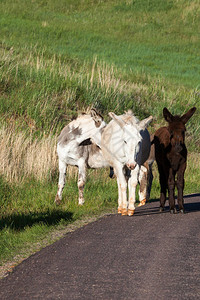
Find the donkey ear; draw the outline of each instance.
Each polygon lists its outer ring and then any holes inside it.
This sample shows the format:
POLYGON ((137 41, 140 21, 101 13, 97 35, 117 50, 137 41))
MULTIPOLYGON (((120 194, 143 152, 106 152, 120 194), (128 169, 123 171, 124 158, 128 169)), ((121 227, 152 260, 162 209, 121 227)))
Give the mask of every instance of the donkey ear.
POLYGON ((186 114, 184 114, 181 118, 182 121, 185 125, 187 122, 192 116, 196 110, 196 107, 191 108, 186 114))
POLYGON ((163 110, 163 115, 166 121, 168 122, 172 122, 173 120, 173 116, 165 106, 163 110))
POLYGON ((91 110, 91 116, 93 119, 95 123, 96 127, 100 127, 103 120, 103 116, 97 112, 93 107, 91 110))
POLYGON ((103 120, 103 116, 99 113, 95 110, 97 109, 92 108, 91 111, 91 115, 94 120, 99 120, 99 118, 103 120))
POLYGON ((147 128, 150 123, 152 122, 153 118, 154 117, 150 116, 149 117, 139 122, 139 126, 143 129, 147 128))
POLYGON ((125 122, 118 116, 113 113, 114 112, 109 112, 108 114, 122 129, 125 125, 125 122))

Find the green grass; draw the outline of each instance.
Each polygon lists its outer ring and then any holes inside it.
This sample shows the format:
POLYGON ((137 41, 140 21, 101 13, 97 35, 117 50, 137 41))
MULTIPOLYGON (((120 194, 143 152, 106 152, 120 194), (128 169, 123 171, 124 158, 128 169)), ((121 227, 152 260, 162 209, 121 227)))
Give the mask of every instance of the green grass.
MULTIPOLYGON (((186 142, 191 153, 186 174, 186 182, 185 193, 198 192, 197 188, 199 184, 200 116, 200 65, 199 48, 200 8, 199 1, 145 0, 138 1, 130 0, 96 0, 24 1, 0 0, 0 128, 9 128, 13 139, 22 131, 29 138, 29 143, 57 135, 61 129, 71 118, 89 107, 94 106, 105 116, 105 120, 109 121, 108 112, 113 111, 118 114, 128 109, 133 109, 134 113, 141 119, 150 115, 154 115, 154 121, 149 130, 152 132, 161 125, 165 124, 162 115, 163 106, 167 106, 173 114, 182 114, 194 105, 198 109, 187 125, 186 142)), ((49 170, 53 175, 40 180, 34 175, 15 182, 6 181, 6 172, 12 173, 12 170, 3 170, 0 177, 0 202, 1 212, 0 257, 1 261, 11 260, 19 253, 25 252, 29 254, 52 241, 51 234, 55 231, 61 231, 78 220, 112 210, 117 207, 117 190, 116 181, 110 181, 105 171, 90 171, 85 193, 86 203, 82 208, 77 205, 78 194, 76 180, 73 176, 64 190, 63 203, 57 208, 54 203, 57 186, 57 172, 49 170)), ((158 174, 155 167, 155 178, 152 190, 152 198, 156 200, 159 196, 158 174)), ((3 156, 0 148, 1 159, 11 159, 3 156)), ((0 142, 4 142, 3 135, 0 142)))
POLYGON ((53 182, 46 182, 42 183, 34 180, 27 180, 21 184, 9 184, 0 176, 1 196, 0 204, 1 206, 1 211, 0 228, 1 232, 0 239, 0 261, 9 260, 14 254, 22 252, 24 248, 27 252, 29 248, 34 249, 34 243, 42 241, 50 233, 55 230, 62 229, 71 223, 86 217, 88 218, 93 215, 97 215, 103 212, 111 210, 117 205, 117 191, 116 182, 111 180, 104 176, 98 177, 96 171, 91 171, 88 180, 85 191, 86 202, 84 206, 78 206, 78 194, 77 181, 75 177, 69 179, 63 194, 63 201, 61 206, 57 206, 54 202, 57 189, 57 184, 53 182))
POLYGON ((1 19, 1 40, 12 46, 22 47, 25 45, 29 47, 45 48, 49 55, 56 54, 74 59, 91 61, 92 56, 96 56, 100 59, 113 64, 127 71, 131 69, 135 72, 144 73, 153 76, 161 76, 177 84, 183 84, 189 87, 195 88, 199 86, 199 57, 198 53, 199 45, 198 33, 199 17, 199 6, 196 1, 181 1, 177 2, 171 1, 140 1, 141 3, 134 1, 73 1, 62 1, 58 5, 50 0, 46 2, 35 1, 27 5, 27 0, 13 3, 9 1, 2 1, 1 19))

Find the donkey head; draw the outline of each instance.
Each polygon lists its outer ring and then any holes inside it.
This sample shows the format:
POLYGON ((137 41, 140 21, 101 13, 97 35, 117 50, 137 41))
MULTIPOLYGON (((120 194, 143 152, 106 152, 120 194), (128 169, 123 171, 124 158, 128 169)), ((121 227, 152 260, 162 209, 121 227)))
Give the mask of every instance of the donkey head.
POLYGON ((169 124, 168 126, 168 130, 170 134, 170 141, 173 148, 174 146, 175 151, 180 153, 183 148, 183 145, 185 141, 185 133, 186 129, 185 125, 187 122, 192 116, 196 110, 196 108, 194 107, 192 108, 186 113, 182 116, 181 117, 176 115, 174 116, 170 113, 168 109, 165 107, 163 110, 163 115, 165 119, 169 124))
POLYGON ((126 165, 129 169, 133 170, 139 162, 138 159, 142 146, 142 137, 140 131, 145 129, 149 124, 152 120, 154 118, 150 117, 145 119, 140 122, 132 113, 130 110, 129 112, 121 116, 117 116, 112 112, 109 113, 109 116, 118 124, 120 129, 117 133, 117 137, 115 142, 117 150, 120 146, 121 150, 121 154, 125 159, 125 161, 124 161, 126 165))
MULTIPOLYGON (((107 125, 106 124, 104 120, 102 115, 99 113, 93 108, 92 107, 90 114, 93 120, 95 125, 95 129, 92 136, 91 137, 91 141, 99 146, 101 145, 101 136, 103 128, 107 125)), ((88 130, 91 130, 93 128, 88 128, 88 130)))

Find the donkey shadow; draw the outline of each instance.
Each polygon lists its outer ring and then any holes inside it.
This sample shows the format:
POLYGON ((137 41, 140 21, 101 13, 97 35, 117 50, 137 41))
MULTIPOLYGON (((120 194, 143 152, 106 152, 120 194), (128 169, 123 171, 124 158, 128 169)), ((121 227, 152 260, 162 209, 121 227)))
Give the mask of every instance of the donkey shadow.
MULTIPOLYGON (((137 209, 137 207, 134 215, 139 216, 149 215, 154 214, 161 214, 159 211, 160 204, 160 200, 157 198, 153 199, 151 199, 146 205, 137 209), (149 204, 153 204, 153 206, 149 206, 149 204)), ((185 214, 196 212, 200 211, 200 198, 200 193, 195 193, 197 194, 185 195, 184 198, 186 201, 185 201, 184 206, 185 210, 185 214), (187 203, 187 198, 199 198, 198 200, 191 203, 187 203)), ((162 213, 169 213, 169 205, 167 205, 166 204, 165 209, 162 213)), ((176 207, 179 214, 178 206, 177 204, 176 207)), ((166 202, 167 203, 168 201, 168 197, 166 202)))
POLYGON ((194 198, 198 197, 199 202, 187 203, 184 204, 184 205, 186 212, 187 213, 200 211, 200 193, 195 193, 197 194, 186 195, 185 194, 184 199, 190 198, 194 198))
POLYGON ((35 213, 37 212, 29 213, 14 213, 8 216, 2 217, 0 220, 0 230, 2 230, 5 228, 9 228, 13 230, 20 231, 24 231, 27 226, 31 227, 37 224, 44 224, 49 226, 58 224, 62 219, 65 222, 69 222, 73 220, 73 213, 71 212, 63 212, 62 210, 56 209, 52 211, 46 210, 46 212, 41 212, 35 213))

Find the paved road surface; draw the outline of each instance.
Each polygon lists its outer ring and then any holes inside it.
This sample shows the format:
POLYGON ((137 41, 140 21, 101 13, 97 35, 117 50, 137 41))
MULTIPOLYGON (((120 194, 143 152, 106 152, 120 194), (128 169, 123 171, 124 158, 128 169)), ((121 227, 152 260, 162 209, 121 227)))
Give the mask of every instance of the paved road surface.
POLYGON ((200 299, 200 194, 185 197, 187 214, 170 215, 169 211, 162 213, 158 213, 159 202, 152 202, 141 208, 137 209, 134 217, 124 217, 116 215, 110 215, 73 232, 29 258, 14 269, 13 273, 0 281, 0 299, 15 299, 19 300, 26 299, 65 299, 69 300, 78 299, 84 300, 97 299, 109 300, 114 299, 163 300, 171 299, 183 300, 200 299))

